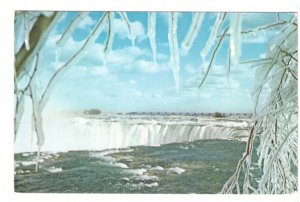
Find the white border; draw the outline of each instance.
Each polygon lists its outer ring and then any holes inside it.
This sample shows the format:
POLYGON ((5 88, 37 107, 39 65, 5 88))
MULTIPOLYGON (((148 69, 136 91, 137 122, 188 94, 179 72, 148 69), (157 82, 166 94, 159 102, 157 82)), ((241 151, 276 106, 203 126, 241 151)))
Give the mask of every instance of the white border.
POLYGON ((124 195, 118 194, 26 194, 14 193, 13 164, 13 112, 14 108, 13 91, 13 66, 14 62, 13 51, 13 42, 14 30, 13 26, 15 10, 89 10, 93 11, 97 10, 150 11, 225 11, 274 12, 278 11, 285 12, 299 12, 299 1, 295 0, 253 0, 249 1, 241 0, 209 0, 207 1, 195 0, 109 0, 105 1, 101 0, 64 0, 54 2, 50 0, 46 1, 42 0, 10 0, 2 2, 1 8, 0 39, 1 52, 0 69, 0 124, 1 128, 0 151, 0 201, 20 201, 24 202, 29 201, 66 201, 68 200, 79 201, 167 201, 181 202, 183 201, 198 201, 202 199, 206 201, 214 201, 218 200, 234 202, 237 201, 250 202, 257 201, 297 201, 298 197, 297 193, 286 195, 253 195, 249 196, 245 195, 176 195, 172 194, 166 195, 156 195, 128 194, 124 195))

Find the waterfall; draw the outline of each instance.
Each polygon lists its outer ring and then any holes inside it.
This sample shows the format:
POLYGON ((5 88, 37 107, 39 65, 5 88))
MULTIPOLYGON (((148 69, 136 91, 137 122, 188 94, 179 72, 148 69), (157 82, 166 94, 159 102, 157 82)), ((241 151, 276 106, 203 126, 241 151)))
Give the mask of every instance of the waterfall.
MULTIPOLYGON (((90 150, 101 150, 119 148, 123 148, 142 145, 149 146, 157 146, 170 143, 199 140, 222 139, 236 139, 240 140, 248 136, 250 125, 250 121, 246 119, 242 120, 230 119, 217 119, 197 116, 175 115, 122 115, 112 114, 90 115, 71 115, 63 119, 58 117, 57 113, 53 113, 52 117, 49 113, 45 118, 45 143, 41 149, 43 151, 90 150)), ((17 138, 15 144, 15 152, 36 151, 36 140, 30 134, 31 132, 26 121, 23 124, 23 128, 17 138)))
POLYGON ((151 120, 141 120, 132 119, 116 120, 112 120, 78 117, 73 119, 73 123, 77 129, 78 133, 88 139, 89 145, 87 149, 97 150, 117 148, 126 148, 126 147, 142 145, 149 146, 157 146, 170 143, 200 140, 219 139, 239 139, 247 136, 249 127, 249 122, 220 122, 212 120, 204 123, 193 122, 189 121, 171 120, 166 119, 160 120, 155 117, 151 120))

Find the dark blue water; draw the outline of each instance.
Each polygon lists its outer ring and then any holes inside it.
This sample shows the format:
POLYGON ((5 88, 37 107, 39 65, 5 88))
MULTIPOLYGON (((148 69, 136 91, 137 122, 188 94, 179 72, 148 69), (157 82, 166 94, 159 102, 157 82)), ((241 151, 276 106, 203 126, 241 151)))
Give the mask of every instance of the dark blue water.
POLYGON ((245 149, 245 142, 222 140, 200 140, 192 142, 167 144, 159 147, 146 147, 142 146, 116 151, 71 151, 64 153, 42 153, 38 172, 35 172, 35 166, 32 161, 36 158, 36 153, 15 154, 15 191, 20 192, 32 192, 63 193, 67 192, 76 193, 189 193, 210 194, 220 192, 222 186, 230 176, 234 173, 237 163, 245 149))

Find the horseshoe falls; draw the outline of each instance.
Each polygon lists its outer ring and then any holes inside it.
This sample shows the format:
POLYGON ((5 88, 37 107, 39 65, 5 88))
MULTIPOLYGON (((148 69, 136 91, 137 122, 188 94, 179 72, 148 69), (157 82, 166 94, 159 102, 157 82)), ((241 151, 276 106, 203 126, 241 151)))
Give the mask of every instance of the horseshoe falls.
MULTIPOLYGON (((122 114, 104 113, 99 115, 79 115, 62 119, 58 119, 54 116, 47 116, 46 122, 45 143, 42 148, 42 151, 91 150, 99 150, 125 148, 135 146, 158 146, 171 143, 190 142, 197 140, 211 140, 215 139, 236 140, 243 140, 247 137, 251 123, 248 119, 244 118, 237 119, 232 117, 226 118, 214 118, 207 115, 200 116, 188 114, 150 114, 122 114)), ((36 151, 35 138, 29 131, 27 135, 21 134, 17 136, 15 147, 15 152, 23 152, 36 151)))

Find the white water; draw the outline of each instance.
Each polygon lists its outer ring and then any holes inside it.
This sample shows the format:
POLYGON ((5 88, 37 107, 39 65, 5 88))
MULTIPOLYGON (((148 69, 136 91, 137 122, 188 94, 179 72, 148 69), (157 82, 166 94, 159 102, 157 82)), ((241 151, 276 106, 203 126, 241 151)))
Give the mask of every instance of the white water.
MULTIPOLYGON (((191 141, 202 139, 238 139, 245 138, 248 134, 250 121, 242 120, 217 119, 193 116, 181 115, 130 115, 102 114, 98 116, 86 116, 71 114, 64 116, 54 111, 50 110, 43 113, 45 138, 45 142, 40 151, 58 151, 81 150, 103 150, 117 148, 124 148, 132 146, 144 145, 149 146, 157 146, 164 144, 176 142, 191 141)), ((37 150, 36 142, 37 144, 36 136, 31 134, 32 130, 30 126, 30 119, 23 118, 15 143, 15 152, 29 152, 37 150)), ((24 117, 27 117, 28 113, 30 109, 26 108, 24 117)))

